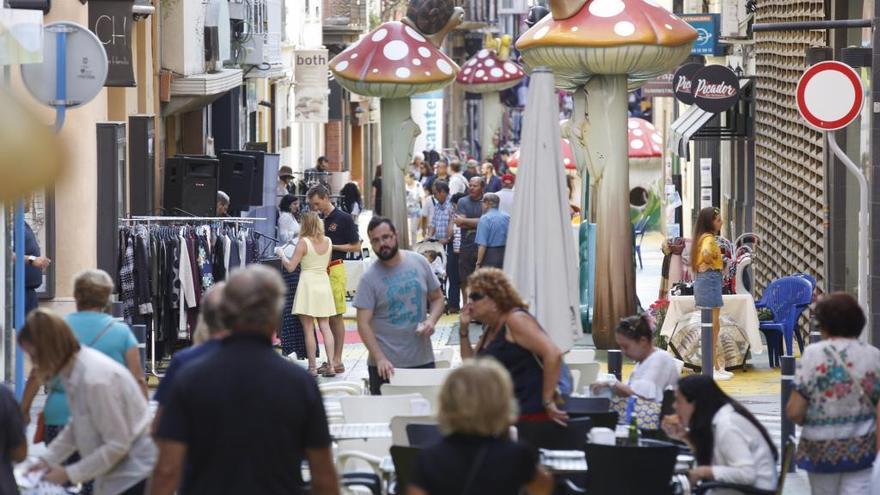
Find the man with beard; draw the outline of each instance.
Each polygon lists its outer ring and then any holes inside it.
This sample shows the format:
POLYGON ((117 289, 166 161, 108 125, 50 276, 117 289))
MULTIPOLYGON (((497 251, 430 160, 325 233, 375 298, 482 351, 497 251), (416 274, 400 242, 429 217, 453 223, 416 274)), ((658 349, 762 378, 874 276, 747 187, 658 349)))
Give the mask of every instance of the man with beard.
POLYGON ((445 307, 445 303, 440 284, 426 259, 415 252, 399 250, 397 230, 389 219, 381 217, 373 217, 368 226, 368 236, 373 250, 380 260, 369 267, 360 279, 353 305, 357 310, 357 326, 360 337, 369 350, 368 369, 370 390, 373 395, 380 395, 381 383, 387 383, 396 368, 435 368, 434 357, 430 337, 445 307), (426 309, 430 304, 430 313, 426 315, 426 309))

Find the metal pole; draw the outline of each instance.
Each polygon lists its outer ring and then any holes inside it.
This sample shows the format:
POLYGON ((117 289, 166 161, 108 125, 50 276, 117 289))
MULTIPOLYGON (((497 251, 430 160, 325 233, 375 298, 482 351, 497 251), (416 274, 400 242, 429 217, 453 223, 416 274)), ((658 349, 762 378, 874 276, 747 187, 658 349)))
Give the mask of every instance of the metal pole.
POLYGON ((615 375, 618 381, 622 380, 622 352, 619 350, 608 350, 608 373, 615 375))
MULTIPOLYGON (((25 310, 25 233, 24 204, 23 200, 19 200, 16 206, 14 224, 14 236, 15 256, 14 271, 15 299, 14 304, 15 320, 14 324, 16 333, 20 332, 24 324, 26 315, 25 310)), ((23 395, 24 385, 23 355, 20 346, 15 345, 15 367, 14 390, 16 398, 20 401, 23 395)))
MULTIPOLYGON (((858 301, 866 315, 870 315, 868 303, 869 234, 870 236, 868 215, 869 207, 869 193, 867 180, 863 172, 846 154, 837 144, 834 132, 827 132, 826 135, 829 146, 836 156, 856 178, 859 184, 859 217, 858 222, 859 226, 858 245, 858 301)), ((865 340, 864 332, 861 339, 865 340)))
MULTIPOLYGON (((794 387, 795 363, 795 358, 792 356, 781 356, 781 441, 780 450, 781 452, 788 438, 793 437, 795 432, 794 425, 789 419, 786 414, 786 407, 794 387)), ((794 462, 790 467, 789 472, 794 472, 794 462)))
POLYGON ((753 32, 782 31, 823 30, 830 29, 859 28, 868 28, 872 27, 873 19, 847 19, 845 20, 807 21, 772 23, 764 23, 754 24, 752 27, 753 32))
POLYGON ((712 308, 701 308, 701 337, 702 345, 701 349, 702 365, 702 375, 712 376, 714 369, 714 350, 713 333, 712 308))

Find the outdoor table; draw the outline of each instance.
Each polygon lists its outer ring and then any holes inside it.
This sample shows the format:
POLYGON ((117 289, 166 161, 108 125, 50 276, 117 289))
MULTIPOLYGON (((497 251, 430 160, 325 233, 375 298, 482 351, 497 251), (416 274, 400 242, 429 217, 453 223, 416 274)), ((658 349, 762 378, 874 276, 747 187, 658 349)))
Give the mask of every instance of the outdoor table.
MULTIPOLYGON (((721 315, 725 315, 736 321, 746 334, 752 355, 761 354, 764 348, 759 329, 759 322, 754 300, 751 295, 744 294, 722 295, 724 305, 721 309, 721 315)), ((696 310, 694 296, 673 296, 669 298, 670 303, 661 330, 661 334, 669 339, 672 335, 676 325, 683 316, 696 310)))
POLYGON ((584 451, 577 450, 556 450, 540 449, 540 464, 548 468, 553 472, 557 473, 574 472, 586 472, 588 468, 584 451))
POLYGON ((362 440, 382 438, 392 438, 392 433, 389 423, 343 423, 339 424, 329 424, 330 436, 336 441, 345 440, 362 440))

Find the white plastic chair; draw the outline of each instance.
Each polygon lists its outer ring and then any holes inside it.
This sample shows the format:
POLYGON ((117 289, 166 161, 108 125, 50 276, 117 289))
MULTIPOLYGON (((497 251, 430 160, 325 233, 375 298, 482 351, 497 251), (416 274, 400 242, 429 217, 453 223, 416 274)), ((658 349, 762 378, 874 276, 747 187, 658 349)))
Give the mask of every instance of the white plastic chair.
POLYGON ((438 368, 442 369, 451 368, 452 363, 454 355, 454 349, 451 347, 446 347, 439 349, 434 349, 435 365, 438 368))
POLYGON ((436 414, 439 401, 440 386, 434 385, 394 385, 390 384, 382 384, 380 388, 382 396, 391 396, 409 394, 418 394, 429 402, 430 408, 432 414, 436 414))
POLYGON ((564 361, 569 364, 578 364, 595 362, 595 349, 573 349, 564 355, 564 361))
POLYGON ((431 385, 440 386, 445 380, 447 376, 451 371, 451 368, 420 369, 411 369, 395 368, 394 373, 390 379, 390 384, 395 385, 416 385, 420 386, 431 385))
POLYGON ((411 424, 436 424, 437 420, 436 417, 430 416, 396 416, 391 419, 390 425, 392 433, 392 441, 393 445, 402 446, 408 446, 410 445, 406 427, 411 424))
POLYGON ((580 393, 583 389, 583 387, 588 386, 596 382, 600 367, 599 362, 577 363, 566 363, 573 373, 577 370, 580 374, 579 380, 573 380, 575 392, 580 393))
POLYGON ((364 387, 362 383, 350 381, 338 381, 334 382, 319 383, 319 389, 322 395, 328 423, 332 424, 345 422, 339 400, 340 397, 349 396, 364 396, 364 387))

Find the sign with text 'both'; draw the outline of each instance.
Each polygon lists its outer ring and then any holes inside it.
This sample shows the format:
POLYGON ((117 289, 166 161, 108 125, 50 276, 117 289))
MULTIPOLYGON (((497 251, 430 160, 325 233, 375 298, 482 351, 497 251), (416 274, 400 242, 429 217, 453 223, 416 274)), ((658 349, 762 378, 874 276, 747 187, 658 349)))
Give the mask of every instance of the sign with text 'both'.
POLYGON ((295 51, 293 55, 294 61, 294 120, 298 123, 327 123, 329 112, 328 100, 329 96, 328 75, 328 66, 329 58, 327 49, 304 49, 295 51))

